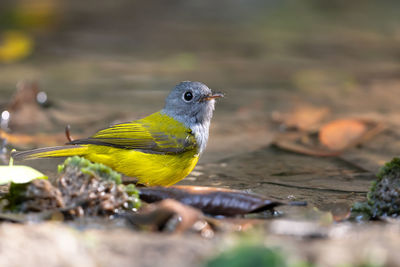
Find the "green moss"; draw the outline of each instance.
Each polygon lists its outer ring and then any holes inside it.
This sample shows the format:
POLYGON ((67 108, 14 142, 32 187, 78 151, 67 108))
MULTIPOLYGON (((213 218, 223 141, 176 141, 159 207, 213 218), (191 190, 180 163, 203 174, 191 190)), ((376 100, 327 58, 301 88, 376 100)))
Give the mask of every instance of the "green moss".
POLYGON ((22 184, 18 184, 12 183, 10 185, 8 194, 5 197, 6 200, 7 198, 8 204, 5 208, 8 210, 13 211, 15 212, 20 210, 20 205, 26 200, 25 193, 29 183, 22 184))
POLYGON ((125 187, 125 191, 126 191, 128 195, 133 196, 139 197, 139 192, 134 184, 129 184, 125 187))
POLYGON ((123 187, 125 191, 129 196, 128 204, 130 209, 137 209, 141 206, 141 202, 139 196, 139 192, 134 184, 128 184, 128 185, 123 187))
POLYGON ((400 216, 400 158, 393 158, 390 162, 386 163, 381 169, 377 175, 377 180, 372 183, 369 191, 367 194, 367 202, 355 203, 352 208, 353 217, 362 216, 362 218, 376 218, 388 216, 391 217, 396 217, 400 216))
MULTIPOLYGON (((122 185, 121 175, 113 170, 109 167, 105 165, 98 163, 94 163, 84 158, 77 156, 73 156, 65 160, 64 164, 59 166, 59 171, 65 174, 64 178, 71 180, 67 184, 72 185, 75 189, 80 187, 79 183, 82 183, 77 181, 76 177, 80 177, 86 179, 90 177, 95 177, 103 181, 108 182, 113 182, 118 186, 118 190, 121 190, 126 193, 127 197, 126 203, 124 204, 124 208, 131 209, 138 209, 141 204, 139 197, 139 192, 133 184, 126 185, 122 185), (79 175, 79 173, 84 175, 79 175)), ((65 191, 68 192, 73 189, 69 189, 65 191)))
POLYGON ((50 181, 42 179, 36 179, 27 183, 21 184, 11 183, 8 194, 3 198, 7 200, 7 205, 3 207, 8 210, 15 212, 36 212, 48 210, 52 210, 64 207, 64 203, 60 191, 51 184, 50 181))
POLYGON ((227 251, 212 259, 205 264, 205 266, 210 267, 229 267, 252 266, 262 266, 281 267, 288 266, 284 256, 280 252, 275 249, 268 248, 260 245, 243 245, 227 251))
POLYGON ((385 164, 380 170, 378 174, 377 173, 378 181, 379 181, 384 177, 390 176, 391 177, 393 176, 398 177, 400 173, 400 158, 394 157, 390 162, 386 163, 385 164))
POLYGON ((60 173, 64 172, 65 168, 65 165, 64 164, 60 164, 59 166, 58 164, 58 173, 60 173))
POLYGON ((74 211, 77 207, 81 207, 82 213, 89 216, 108 215, 112 215, 119 210, 128 209, 138 209, 141 204, 139 197, 139 193, 134 184, 126 185, 121 184, 121 175, 105 165, 97 163, 93 163, 86 159, 76 156, 65 159, 64 164, 58 166, 59 176, 52 184, 47 180, 41 180, 37 179, 28 183, 20 184, 12 183, 10 187, 9 192, 4 198, 5 202, 4 208, 12 211, 23 212, 53 210, 67 207, 71 209, 71 215, 76 216, 74 211))
POLYGON ((84 158, 78 156, 74 156, 66 159, 64 164, 58 166, 58 172, 64 172, 67 165, 79 168, 83 174, 92 175, 99 178, 103 180, 113 181, 117 184, 121 184, 121 175, 113 170, 109 167, 103 164, 99 163, 94 163, 84 158))

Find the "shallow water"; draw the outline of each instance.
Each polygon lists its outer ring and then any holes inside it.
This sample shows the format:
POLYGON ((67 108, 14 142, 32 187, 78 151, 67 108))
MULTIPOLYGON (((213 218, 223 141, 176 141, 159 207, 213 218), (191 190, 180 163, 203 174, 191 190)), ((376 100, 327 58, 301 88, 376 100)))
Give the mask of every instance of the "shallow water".
MULTIPOLYGON (((71 124, 72 134, 86 136, 115 122, 137 119, 160 109, 169 90, 180 80, 198 80, 204 82, 214 90, 225 92, 226 97, 218 102, 212 125, 208 147, 195 171, 179 184, 207 185, 249 190, 272 198, 306 200, 313 206, 342 202, 349 204, 363 198, 380 165, 397 153, 396 130, 361 149, 354 149, 340 158, 316 158, 285 152, 269 146, 275 135, 280 133, 280 126, 272 122, 271 115, 274 111, 284 112, 300 105, 326 106, 332 110, 330 119, 346 116, 366 116, 389 121, 396 126, 396 101, 391 97, 400 83, 398 72, 400 68, 395 56, 398 52, 395 15, 392 11, 395 4, 362 6, 347 4, 337 1, 330 5, 308 1, 301 6, 293 1, 254 1, 244 9, 238 0, 228 6, 187 3, 164 5, 146 4, 120 0, 114 5, 96 3, 97 8, 92 10, 90 2, 84 4, 56 1, 49 11, 48 25, 36 25, 26 29, 33 34, 36 49, 30 57, 20 62, 1 65, 0 90, 2 103, 9 101, 17 81, 27 79, 37 80, 41 90, 46 91, 54 106, 40 112, 50 115, 47 123, 40 119, 27 129, 15 129, 16 132, 41 132, 62 133, 66 124, 71 124), (374 19, 378 24, 371 25, 372 17, 377 18, 384 13, 386 19, 374 19)), ((27 163, 55 176, 54 161, 41 160, 27 163)), ((4 12, 18 8, 9 3, 4 12)))

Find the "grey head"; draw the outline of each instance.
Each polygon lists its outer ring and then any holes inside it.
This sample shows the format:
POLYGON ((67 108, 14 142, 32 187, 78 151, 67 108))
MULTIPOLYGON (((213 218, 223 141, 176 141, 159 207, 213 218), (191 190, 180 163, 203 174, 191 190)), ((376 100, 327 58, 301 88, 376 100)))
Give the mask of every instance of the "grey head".
POLYGON ((196 138, 199 148, 200 154, 204 149, 208 140, 209 128, 210 122, 213 114, 215 103, 215 98, 223 97, 223 94, 217 93, 213 93, 205 84, 198 82, 184 81, 175 86, 175 87, 166 99, 165 106, 162 112, 170 116, 183 123, 192 130, 196 138))

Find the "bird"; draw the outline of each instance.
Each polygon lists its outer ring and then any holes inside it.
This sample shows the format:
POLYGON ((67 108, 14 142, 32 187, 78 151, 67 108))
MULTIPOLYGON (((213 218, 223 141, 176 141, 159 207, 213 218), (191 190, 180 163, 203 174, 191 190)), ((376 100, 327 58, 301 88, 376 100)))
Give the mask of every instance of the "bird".
POLYGON ((114 125, 104 129, 87 138, 73 140, 61 146, 38 148, 33 150, 12 152, 11 157, 16 160, 26 160, 30 159, 75 156, 80 156, 97 163, 101 163, 127 176, 136 178, 139 184, 147 186, 170 186, 185 178, 194 168, 206 147, 209 136, 209 129, 215 106, 215 100, 225 95, 221 93, 214 93, 204 84, 200 82, 184 81, 176 85, 166 98, 165 105, 161 110, 141 119, 114 125))

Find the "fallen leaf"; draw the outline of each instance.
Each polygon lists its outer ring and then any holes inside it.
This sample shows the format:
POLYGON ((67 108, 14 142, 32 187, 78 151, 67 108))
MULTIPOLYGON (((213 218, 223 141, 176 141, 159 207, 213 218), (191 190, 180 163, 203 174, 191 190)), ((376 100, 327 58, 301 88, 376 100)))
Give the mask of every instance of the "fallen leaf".
POLYGON ((205 214, 231 216, 260 212, 267 210, 273 210, 273 208, 280 205, 292 204, 269 200, 259 195, 245 193, 241 191, 219 188, 192 186, 172 186, 170 187, 154 187, 140 188, 139 193, 141 200, 150 203, 159 201, 170 198, 178 201, 182 203, 202 210, 205 214))
POLYGON ((47 179, 47 176, 46 176, 40 172, 28 166, 20 165, 12 165, 12 161, 11 164, 7 166, 0 166, 0 185, 11 183, 11 182, 17 184, 27 183, 35 179, 47 179))
POLYGON ((339 119, 326 124, 320 129, 319 134, 319 139, 321 143, 328 148, 332 150, 342 150, 346 148, 357 140, 368 131, 368 126, 363 121, 355 119, 339 119))
POLYGON ((279 112, 273 112, 272 119, 277 122, 282 123, 286 128, 297 129, 304 131, 312 131, 317 129, 321 121, 328 115, 330 111, 328 108, 324 107, 302 106, 294 108, 291 112, 283 114, 279 112))
POLYGON ((190 230, 198 232, 206 237, 211 237, 214 233, 201 211, 192 207, 183 204, 173 199, 166 199, 159 202, 145 206, 141 209, 139 213, 127 211, 121 215, 127 219, 129 223, 136 227, 153 231, 160 231, 180 233, 190 230), (212 233, 208 232, 212 230, 212 233))
POLYGON ((175 215, 177 220, 175 223, 176 225, 170 225, 175 224, 170 222, 169 225, 164 225, 170 227, 169 231, 182 232, 190 228, 198 221, 202 219, 203 215, 200 211, 189 206, 183 204, 177 201, 171 199, 167 199, 162 201, 157 204, 158 208, 164 209, 172 211, 175 215))
POLYGON ((318 156, 322 157, 327 156, 338 156, 344 152, 347 149, 366 142, 371 138, 383 131, 386 127, 381 123, 377 123, 373 121, 358 119, 340 119, 327 124, 321 128, 317 138, 312 134, 301 132, 279 134, 275 139, 273 144, 282 149, 302 154, 313 156, 318 156))
POLYGON ((342 151, 331 151, 317 146, 307 145, 302 142, 304 138, 304 133, 298 133, 291 134, 283 134, 274 140, 273 144, 278 147, 285 150, 301 154, 312 156, 327 157, 331 157, 340 155, 342 151))

